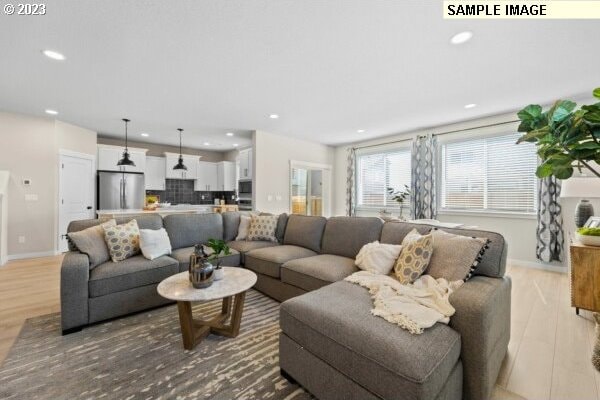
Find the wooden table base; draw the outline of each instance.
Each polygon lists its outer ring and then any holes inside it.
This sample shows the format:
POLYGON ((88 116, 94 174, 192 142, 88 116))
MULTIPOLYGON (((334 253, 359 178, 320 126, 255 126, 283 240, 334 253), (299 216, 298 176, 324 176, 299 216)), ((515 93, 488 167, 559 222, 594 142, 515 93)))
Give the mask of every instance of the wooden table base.
POLYGON ((223 298, 221 313, 207 320, 197 319, 193 319, 191 302, 187 301, 177 301, 184 348, 188 350, 192 349, 206 337, 211 333, 228 337, 236 337, 239 333, 241 319, 245 297, 245 291, 234 296, 223 298), (230 318, 229 325, 225 322, 230 318))

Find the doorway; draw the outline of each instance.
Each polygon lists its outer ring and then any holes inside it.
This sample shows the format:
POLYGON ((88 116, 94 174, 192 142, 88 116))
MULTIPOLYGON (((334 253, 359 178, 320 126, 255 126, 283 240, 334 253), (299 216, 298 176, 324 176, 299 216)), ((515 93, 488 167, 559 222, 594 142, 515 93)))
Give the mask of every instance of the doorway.
POLYGON ((66 235, 68 226, 71 221, 85 219, 91 219, 95 217, 94 203, 95 161, 95 157, 91 155, 77 153, 64 150, 59 150, 59 186, 58 209, 58 232, 57 249, 60 253, 68 251, 68 243, 66 235))
POLYGON ((292 161, 290 171, 290 209, 292 214, 306 215, 311 216, 329 216, 330 198, 330 184, 331 166, 304 162, 292 161))

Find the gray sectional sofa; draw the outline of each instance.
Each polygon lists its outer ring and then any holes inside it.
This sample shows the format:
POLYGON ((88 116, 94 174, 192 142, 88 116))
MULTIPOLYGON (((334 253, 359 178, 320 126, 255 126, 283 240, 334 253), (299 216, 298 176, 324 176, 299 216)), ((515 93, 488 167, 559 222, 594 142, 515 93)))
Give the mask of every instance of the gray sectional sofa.
MULTIPOLYGON (((420 335, 414 335, 371 314, 372 302, 366 289, 342 280, 357 270, 353 260, 363 245, 379 239, 382 243, 399 244, 407 233, 414 228, 425 234, 432 226, 391 222, 383 223, 379 218, 280 216, 276 234, 278 242, 257 242, 235 241, 241 213, 197 215, 145 216, 136 218, 141 228, 157 229, 164 226, 168 233, 174 250, 172 255, 149 261, 139 255, 118 264, 110 262, 98 266, 90 271, 87 256, 74 250, 66 254, 61 273, 61 291, 63 330, 68 331, 98 321, 161 305, 169 302, 156 293, 156 285, 169 275, 185 270, 194 244, 221 236, 235 252, 224 261, 224 265, 242 265, 258 274, 256 289, 282 302, 280 310, 280 367, 284 376, 296 381, 320 399, 489 399, 506 351, 510 335, 510 279, 505 277, 506 245, 504 238, 497 233, 473 230, 445 229, 450 232, 468 236, 487 237, 491 242, 473 277, 451 295, 450 301, 457 310, 449 325, 437 324, 420 335)), ((100 223, 96 220, 72 222, 68 231, 75 231, 100 223)))

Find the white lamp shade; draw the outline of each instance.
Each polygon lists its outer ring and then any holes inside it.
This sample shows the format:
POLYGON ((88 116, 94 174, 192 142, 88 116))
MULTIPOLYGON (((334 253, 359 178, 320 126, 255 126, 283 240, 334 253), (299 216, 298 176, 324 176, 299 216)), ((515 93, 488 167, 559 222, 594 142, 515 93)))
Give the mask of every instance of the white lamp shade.
POLYGON ((560 197, 571 198, 600 198, 600 178, 596 177, 573 177, 562 181, 560 197))

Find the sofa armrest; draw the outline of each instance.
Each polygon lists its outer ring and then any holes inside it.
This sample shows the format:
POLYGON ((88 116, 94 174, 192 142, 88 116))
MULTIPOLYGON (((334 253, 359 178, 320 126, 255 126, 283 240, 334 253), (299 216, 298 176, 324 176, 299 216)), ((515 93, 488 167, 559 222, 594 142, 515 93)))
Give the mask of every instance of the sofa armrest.
POLYGON ((89 260, 88 256, 79 252, 72 251, 65 254, 61 268, 60 294, 61 298, 61 322, 63 333, 88 324, 88 292, 89 270, 89 260))
POLYGON ((474 276, 453 293, 449 300, 456 310, 455 315, 450 318, 450 326, 461 334, 461 358, 463 365, 463 399, 469 400, 490 399, 504 357, 506 353, 510 335, 511 287, 510 277, 496 278, 481 276, 474 276))

